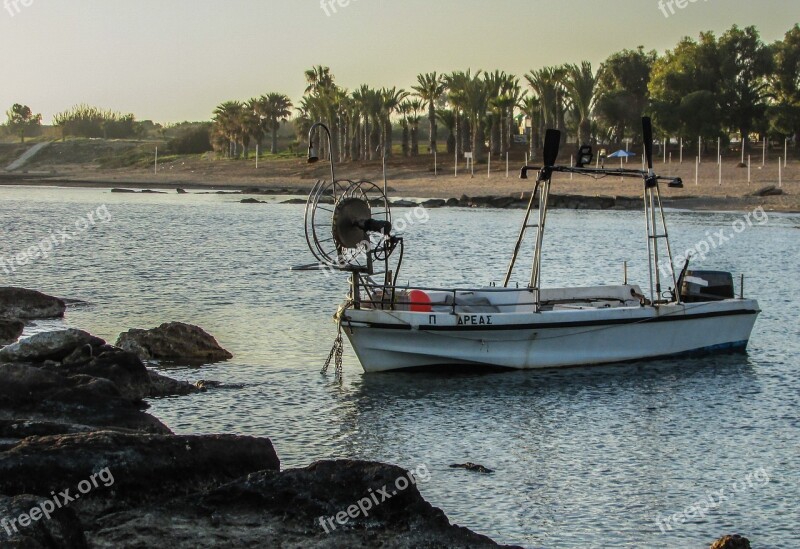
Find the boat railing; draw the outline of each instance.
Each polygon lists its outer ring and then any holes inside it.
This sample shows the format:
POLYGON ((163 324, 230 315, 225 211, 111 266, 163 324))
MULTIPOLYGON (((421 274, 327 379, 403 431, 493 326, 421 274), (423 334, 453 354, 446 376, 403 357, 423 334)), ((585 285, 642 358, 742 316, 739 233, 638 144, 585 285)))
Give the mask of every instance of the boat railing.
POLYGON ((449 308, 450 314, 463 313, 500 313, 513 309, 523 309, 528 311, 537 312, 557 304, 584 303, 617 301, 623 304, 627 301, 610 295, 539 301, 536 297, 536 290, 531 288, 486 287, 480 288, 449 288, 418 286, 393 287, 375 283, 363 283, 359 285, 366 295, 359 295, 353 301, 355 308, 363 308, 385 310, 408 310, 420 312, 443 312, 444 307, 449 308), (532 296, 530 300, 503 302, 484 300, 468 300, 476 294, 512 294, 528 293, 532 296), (415 299, 415 292, 422 292, 425 299, 415 299), (432 299, 430 294, 442 294, 437 296, 432 299))

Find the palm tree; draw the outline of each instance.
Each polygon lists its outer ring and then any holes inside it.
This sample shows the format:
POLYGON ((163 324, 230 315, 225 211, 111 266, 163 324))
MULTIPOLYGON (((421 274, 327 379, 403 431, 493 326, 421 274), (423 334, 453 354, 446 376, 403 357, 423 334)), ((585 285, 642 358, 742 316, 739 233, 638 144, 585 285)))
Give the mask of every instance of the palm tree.
POLYGON ((448 131, 448 135, 446 143, 447 151, 448 154, 454 154, 456 149, 456 136, 455 132, 456 128, 456 120, 455 111, 448 109, 439 109, 436 114, 438 119, 448 131))
POLYGON ((529 120, 531 127, 531 132, 529 138, 529 154, 531 159, 534 158, 536 151, 540 149, 540 134, 542 112, 540 98, 534 94, 525 94, 519 102, 518 106, 529 120))
POLYGON ((578 65, 566 65, 566 77, 564 84, 575 115, 578 121, 578 136, 579 144, 588 144, 591 138, 591 120, 595 97, 595 90, 597 79, 590 62, 585 61, 578 65))
POLYGON ((408 116, 410 113, 410 106, 408 101, 405 101, 399 105, 397 111, 400 115, 400 122, 402 129, 402 144, 401 148, 403 157, 410 156, 410 137, 408 116))
POLYGON ((437 144, 436 104, 442 96, 446 88, 444 78, 435 72, 417 75, 418 85, 412 87, 416 94, 428 109, 429 133, 429 151, 431 154, 436 150, 437 144))
POLYGON ((468 81, 472 80, 471 70, 465 71, 457 71, 443 76, 446 86, 447 100, 451 107, 454 117, 454 134, 456 147, 456 151, 459 156, 469 147, 469 133, 463 119, 466 100, 465 95, 465 89, 468 81))
POLYGON ((283 94, 277 93, 269 93, 261 96, 256 102, 255 109, 261 120, 264 131, 271 133, 271 147, 270 152, 277 155, 277 137, 281 124, 288 121, 293 105, 289 97, 283 94))
POLYGON ((473 79, 467 81, 464 89, 465 103, 465 113, 470 123, 472 136, 471 149, 473 156, 473 162, 478 163, 483 161, 485 138, 485 125, 489 101, 487 81, 480 77, 483 71, 478 71, 473 79))
POLYGON ((383 88, 380 92, 382 102, 381 117, 381 126, 382 130, 381 137, 381 141, 382 149, 388 157, 392 156, 392 145, 393 147, 391 117, 403 100, 409 96, 409 93, 402 89, 399 90, 395 87, 391 88, 383 88))
POLYGON ((410 155, 414 157, 419 155, 419 123, 421 119, 421 115, 420 114, 424 106, 421 100, 415 99, 408 102, 409 110, 407 116, 410 132, 411 147, 410 148, 410 155))
POLYGON ((224 137, 228 143, 228 147, 227 156, 237 158, 239 154, 238 149, 238 145, 242 131, 241 118, 243 107, 239 101, 228 101, 221 104, 215 109, 213 117, 215 133, 224 137))

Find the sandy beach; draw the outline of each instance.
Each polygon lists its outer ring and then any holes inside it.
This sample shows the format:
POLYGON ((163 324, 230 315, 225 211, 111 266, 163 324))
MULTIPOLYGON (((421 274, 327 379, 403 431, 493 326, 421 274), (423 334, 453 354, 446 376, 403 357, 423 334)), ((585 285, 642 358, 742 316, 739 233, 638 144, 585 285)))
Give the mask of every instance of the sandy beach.
MULTIPOLYGON (((50 154, 26 167, 23 171, 0 174, 0 184, 151 188, 156 189, 288 189, 302 196, 317 179, 330 178, 330 168, 327 162, 310 165, 303 159, 261 159, 257 168, 254 158, 236 161, 194 156, 181 157, 159 164, 157 174, 153 167, 104 169, 93 163, 59 163, 50 154)), ((767 186, 779 187, 778 158, 768 158, 765 167, 754 161, 749 182, 747 168, 737 167, 738 158, 724 158, 721 173, 713 159, 701 164, 696 180, 694 157, 685 163, 656 161, 655 170, 660 175, 682 177, 684 189, 663 189, 663 197, 676 207, 700 210, 746 210, 760 205, 772 211, 800 212, 800 161, 791 161, 781 171, 780 196, 750 196, 767 186)), ((524 160, 510 160, 506 175, 506 162, 493 162, 490 171, 488 165, 478 165, 473 176, 462 163, 456 177, 452 158, 445 164, 439 156, 435 175, 433 158, 426 155, 411 159, 395 157, 387 161, 387 174, 391 198, 458 198, 462 196, 505 196, 530 191, 534 180, 521 181, 518 174, 524 160)), ((553 193, 589 196, 641 196, 641 184, 634 179, 623 180, 611 176, 600 179, 559 174, 554 177, 553 193)), ((337 164, 336 178, 382 180, 381 161, 337 164)), ((640 166, 638 158, 624 166, 634 168, 640 166)), ((610 162, 607 167, 618 167, 617 162, 610 162)))

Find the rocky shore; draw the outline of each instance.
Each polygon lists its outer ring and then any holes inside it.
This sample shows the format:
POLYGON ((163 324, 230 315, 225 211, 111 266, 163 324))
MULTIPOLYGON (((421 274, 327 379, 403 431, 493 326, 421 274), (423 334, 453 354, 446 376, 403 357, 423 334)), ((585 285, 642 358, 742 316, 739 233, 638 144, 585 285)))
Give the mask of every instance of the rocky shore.
MULTIPOLYGON (((185 395, 214 389, 220 383, 203 381, 193 384, 165 377, 147 366, 146 359, 191 364, 226 360, 233 356, 200 327, 171 322, 148 330, 133 329, 120 335, 115 346, 82 330, 70 329, 36 334, 15 342, 30 320, 63 317, 66 306, 62 299, 20 288, 0 288, 0 321, 5 345, 0 351, 0 547, 77 549, 135 547, 205 548, 210 547, 401 547, 405 548, 498 547, 491 539, 450 523, 445 514, 425 501, 415 486, 414 474, 390 464, 352 460, 319 461, 299 469, 281 469, 279 456, 269 439, 225 434, 196 436, 177 435, 147 411, 146 399, 185 395)), ((731 535, 715 542, 715 549, 749 549, 746 539, 731 535)), ((455 466, 488 474, 492 472, 472 463, 455 466)))
POLYGON ((146 366, 142 359, 184 363, 211 362, 232 357, 209 334, 193 326, 172 322, 149 330, 132 330, 120 335, 115 347, 86 332, 72 329, 37 334, 14 343, 28 321, 64 316, 65 300, 18 288, 1 288, 0 309, 5 347, 0 350, 0 547, 49 548, 192 547, 498 547, 491 539, 451 524, 443 512, 425 501, 413 483, 395 496, 369 505, 368 512, 362 513, 365 498, 409 475, 407 471, 388 464, 345 460, 316 462, 304 468, 281 470, 279 457, 269 439, 229 435, 179 436, 147 411, 146 399, 200 392, 219 385, 213 382, 186 383, 165 377, 146 366))

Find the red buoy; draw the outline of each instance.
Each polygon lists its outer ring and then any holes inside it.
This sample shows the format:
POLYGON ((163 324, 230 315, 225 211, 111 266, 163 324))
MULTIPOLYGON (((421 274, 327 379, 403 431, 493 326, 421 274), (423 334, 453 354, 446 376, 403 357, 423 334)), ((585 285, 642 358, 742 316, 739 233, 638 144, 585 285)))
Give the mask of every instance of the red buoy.
POLYGON ((411 290, 408 295, 410 303, 410 310, 413 312, 432 312, 431 300, 426 292, 419 290, 411 290))

